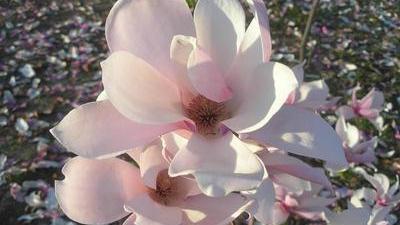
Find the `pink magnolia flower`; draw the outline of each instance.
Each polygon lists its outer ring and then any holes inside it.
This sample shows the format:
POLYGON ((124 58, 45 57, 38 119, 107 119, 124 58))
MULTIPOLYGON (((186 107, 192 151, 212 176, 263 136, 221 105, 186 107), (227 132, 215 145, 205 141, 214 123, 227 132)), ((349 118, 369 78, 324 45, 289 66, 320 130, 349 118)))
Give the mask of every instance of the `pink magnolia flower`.
POLYGON ((362 117, 368 119, 372 123, 379 129, 381 129, 383 125, 382 119, 379 115, 383 108, 384 101, 384 97, 382 92, 378 91, 374 88, 365 96, 359 101, 356 96, 357 91, 362 88, 358 85, 353 89, 352 94, 352 99, 348 106, 342 106, 337 109, 337 114, 343 116, 347 120, 356 117, 362 117))
POLYGON ((349 162, 359 164, 359 163, 368 164, 373 163, 376 159, 375 152, 374 150, 377 144, 377 137, 373 137, 373 138, 364 142, 361 138, 361 133, 358 128, 346 122, 343 116, 340 116, 336 124, 336 131, 343 141, 343 145, 345 152, 346 157, 349 162))
POLYGON ((271 184, 266 185, 262 188, 268 187, 268 189, 274 187, 276 201, 269 205, 264 205, 264 216, 260 218, 262 218, 261 222, 265 224, 278 225, 283 223, 286 221, 290 214, 292 214, 311 220, 322 220, 324 217, 324 212, 326 211, 326 207, 330 205, 336 201, 336 198, 326 198, 317 195, 321 191, 321 187, 313 186, 312 190, 308 191, 304 191, 297 193, 288 192, 286 188, 279 185, 271 186, 271 184))
POLYGON ((293 71, 296 76, 297 80, 299 84, 298 88, 293 91, 289 96, 286 103, 290 105, 294 105, 299 107, 316 111, 320 109, 331 102, 327 100, 329 96, 329 89, 327 85, 324 80, 317 80, 309 82, 304 82, 304 71, 303 67, 305 63, 304 61, 303 63, 299 64, 292 68, 293 71))
POLYGON ((237 0, 227 2, 203 0, 198 1, 193 18, 184 0, 163 1, 159 0, 140 1, 136 0, 119 0, 111 11, 106 23, 106 39, 112 53, 102 64, 104 88, 107 98, 98 102, 85 104, 70 112, 51 133, 69 150, 81 156, 91 158, 104 158, 120 154, 132 148, 146 144, 163 134, 180 129, 187 129, 193 132, 189 142, 175 157, 169 170, 171 176, 193 174, 205 193, 211 196, 221 196, 233 191, 250 189, 259 185, 263 176, 263 169, 260 160, 233 134, 250 132, 264 126, 281 107, 297 84, 295 77, 291 69, 279 63, 268 62, 270 53, 270 41, 265 7, 262 1, 256 0, 254 6, 256 17, 245 31, 245 12, 237 0), (211 176, 221 176, 218 182, 211 182, 211 176), (164 18, 160 20, 153 15, 164 18))
POLYGON ((298 84, 291 69, 279 63, 268 62, 271 51, 268 23, 265 5, 261 0, 252 0, 255 17, 246 30, 244 10, 238 1, 199 0, 193 18, 184 0, 172 0, 167 2, 162 0, 120 0, 115 4, 106 22, 106 39, 112 53, 102 64, 104 86, 106 99, 83 105, 72 111, 52 130, 53 135, 70 151, 87 158, 105 158, 115 156, 135 147, 142 146, 169 132, 184 129, 191 131, 189 140, 172 159, 169 171, 169 176, 193 175, 204 193, 210 196, 222 196, 232 192, 256 188, 263 179, 264 169, 260 160, 237 135, 250 134, 251 138, 289 152, 329 161, 341 167, 348 166, 341 146, 341 142, 331 127, 323 119, 309 111, 289 106, 283 106, 288 96, 298 84))
POLYGON ((253 192, 249 192, 247 196, 254 201, 251 207, 250 212, 257 220, 264 224, 280 224, 287 218, 286 214, 278 210, 276 199, 280 197, 276 195, 274 185, 276 186, 285 187, 286 192, 301 194, 312 191, 315 184, 319 184, 329 188, 332 188, 329 179, 325 176, 324 171, 320 168, 314 168, 294 157, 287 155, 283 151, 274 149, 268 151, 259 151, 258 154, 265 166, 267 176, 265 176, 263 181, 259 187, 253 192))
POLYGON ((371 217, 369 225, 374 225, 382 221, 384 221, 394 207, 395 207, 400 203, 399 182, 398 177, 396 183, 390 186, 390 181, 388 177, 383 174, 377 173, 372 176, 367 173, 361 168, 357 168, 357 172, 358 172, 372 185, 374 189, 364 187, 354 192, 351 200, 354 204, 359 205, 363 205, 363 201, 373 206, 371 217))
POLYGON ((374 189, 368 188, 362 188, 354 193, 353 197, 356 199, 363 200, 374 203, 381 206, 389 206, 393 207, 397 206, 400 201, 399 184, 398 178, 396 183, 390 186, 390 182, 389 178, 385 175, 380 173, 375 174, 372 176, 367 173, 361 168, 357 168, 357 172, 358 172, 372 185, 374 189))
POLYGON ((57 181, 55 186, 57 198, 62 209, 68 217, 78 222, 86 224, 107 224, 125 217, 131 214, 124 223, 124 225, 175 225, 190 224, 213 225, 217 224, 224 225, 244 211, 248 204, 247 200, 238 194, 232 194, 219 198, 211 198, 200 193, 194 180, 181 177, 172 178, 167 174, 168 164, 161 155, 161 142, 155 142, 143 150, 139 155, 140 170, 128 162, 115 158, 99 160, 76 157, 68 161, 62 170, 66 178, 62 181, 57 181))

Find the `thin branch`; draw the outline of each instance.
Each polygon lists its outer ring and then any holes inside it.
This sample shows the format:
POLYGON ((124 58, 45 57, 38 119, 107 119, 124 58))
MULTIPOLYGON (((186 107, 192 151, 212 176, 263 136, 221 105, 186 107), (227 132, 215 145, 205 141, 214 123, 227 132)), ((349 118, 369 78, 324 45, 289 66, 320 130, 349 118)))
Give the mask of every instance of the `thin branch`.
POLYGON ((312 7, 310 12, 308 18, 305 30, 302 38, 300 50, 299 57, 300 62, 303 62, 304 60, 304 54, 307 41, 311 27, 313 19, 317 9, 319 2, 319 0, 313 0, 312 7))

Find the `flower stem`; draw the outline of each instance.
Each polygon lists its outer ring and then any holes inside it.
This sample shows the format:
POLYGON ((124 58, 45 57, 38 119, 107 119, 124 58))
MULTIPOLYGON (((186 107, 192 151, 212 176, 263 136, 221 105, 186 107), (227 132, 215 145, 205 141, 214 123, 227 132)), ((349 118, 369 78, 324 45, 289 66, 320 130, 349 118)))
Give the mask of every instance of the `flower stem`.
POLYGON ((310 12, 308 16, 306 27, 302 38, 300 50, 299 57, 299 61, 302 62, 304 61, 304 54, 307 41, 311 27, 314 16, 319 3, 319 0, 313 0, 312 7, 310 12))

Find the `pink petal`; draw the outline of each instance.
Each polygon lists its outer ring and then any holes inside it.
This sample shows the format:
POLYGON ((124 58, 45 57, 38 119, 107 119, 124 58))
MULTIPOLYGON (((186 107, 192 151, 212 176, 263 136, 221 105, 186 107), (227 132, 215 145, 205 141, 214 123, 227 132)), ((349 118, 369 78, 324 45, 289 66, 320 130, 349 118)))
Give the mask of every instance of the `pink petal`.
POLYGON ((196 45, 196 40, 194 37, 181 35, 177 35, 173 37, 170 49, 170 57, 175 63, 178 69, 178 71, 174 74, 177 86, 179 87, 182 93, 182 101, 186 104, 190 101, 192 97, 198 94, 194 88, 188 76, 187 65, 189 57, 196 45))
POLYGON ((216 102, 222 102, 227 100, 232 97, 232 93, 229 89, 225 82, 223 75, 219 69, 208 55, 199 48, 195 48, 191 54, 188 61, 188 75, 192 85, 200 94, 207 98, 216 102))
POLYGON ((271 219, 273 215, 274 210, 275 198, 275 192, 273 184, 271 180, 267 178, 263 180, 263 181, 257 189, 255 194, 254 197, 256 201, 257 205, 256 210, 254 217, 259 221, 264 224, 269 224, 271 223, 271 219))
POLYGON ((358 112, 360 115, 366 118, 368 118, 373 119, 378 117, 380 111, 376 109, 372 109, 366 108, 368 109, 360 109, 358 112))
POLYGON ((175 34, 195 36, 194 26, 191 13, 186 3, 181 0, 172 0, 168 1, 162 0, 148 0, 144 1, 136 0, 119 0, 112 9, 106 21, 106 39, 111 52, 122 51, 127 51, 141 58, 157 70, 167 76, 173 81, 176 70, 176 66, 170 59, 170 45, 175 34))
POLYGON ((195 134, 190 139, 188 145, 177 153, 171 163, 169 170, 170 176, 176 176, 194 174, 200 188, 206 195, 213 196, 224 196, 231 192, 236 191, 246 190, 254 188, 260 184, 264 174, 263 165, 255 154, 250 150, 234 135, 230 131, 226 135, 216 138, 208 138, 195 134))
POLYGON ((259 64, 263 63, 263 58, 262 45, 260 36, 259 27, 257 20, 253 19, 247 29, 244 37, 239 49, 238 54, 235 59, 234 63, 231 69, 227 75, 228 76, 232 75, 232 73, 236 74, 240 74, 242 76, 247 76, 248 74, 252 74, 259 64))
POLYGON ((90 160, 79 157, 75 157, 67 162, 63 168, 63 173, 66 178, 62 181, 56 181, 55 185, 56 195, 61 208, 68 217, 80 223, 89 224, 107 224, 113 222, 122 218, 128 214, 124 209, 124 203, 129 199, 142 193, 146 190, 141 180, 138 169, 128 163, 118 159, 96 160, 90 160))
POLYGON ((230 194, 229 196, 213 198, 202 195, 193 196, 188 198, 181 207, 186 215, 188 222, 183 224, 206 225, 225 225, 232 221, 244 211, 248 205, 248 201, 243 197, 238 194, 230 194))
POLYGON ((318 80, 310 82, 305 82, 299 87, 298 92, 297 101, 296 105, 300 106, 301 107, 310 109, 315 110, 319 109, 322 106, 327 103, 327 99, 329 95, 329 89, 324 80, 318 80))
POLYGON ((336 114, 339 116, 343 116, 346 120, 351 119, 357 116, 354 112, 353 108, 352 108, 348 106, 342 106, 340 107, 336 110, 336 114))
POLYGON ((337 133, 344 143, 348 146, 352 148, 353 147, 359 143, 361 136, 360 132, 357 127, 354 126, 348 123, 346 123, 345 119, 343 116, 339 116, 338 120, 335 126, 335 129, 337 133))
POLYGON ((109 98, 112 103, 119 112, 128 118, 139 123, 152 124, 161 124, 180 121, 184 119, 183 113, 181 107, 180 93, 176 85, 168 80, 158 72, 151 66, 141 59, 127 52, 114 52, 107 60, 102 62, 103 79, 103 84, 109 98))
POLYGON ((163 158, 162 153, 162 146, 161 141, 156 141, 144 149, 140 156, 140 161, 139 163, 141 175, 143 179, 144 184, 149 187, 155 189, 156 189, 156 183, 158 174, 163 170, 167 170, 169 165, 168 165, 167 161, 163 158))
POLYGON ((263 53, 263 58, 264 62, 268 62, 270 59, 272 52, 272 45, 270 31, 268 16, 267 10, 265 4, 262 0, 252 0, 253 4, 254 4, 255 16, 259 24, 259 26, 261 38, 263 53))
POLYGON ((296 88, 297 84, 295 76, 290 68, 282 64, 269 62, 259 65, 253 74, 239 74, 235 76, 229 76, 229 86, 233 89, 234 97, 230 103, 233 110, 233 117, 223 122, 228 127, 238 133, 246 133, 254 131, 265 125, 282 106, 286 101, 290 93, 296 88))
POLYGON ((238 0, 225 1, 213 0, 199 0, 194 12, 194 20, 197 36, 197 44, 213 59, 215 63, 224 74, 229 69, 237 53, 240 44, 243 38, 245 31, 245 14, 243 8, 238 0))
POLYGON ((151 199, 147 193, 140 195, 135 197, 125 204, 125 209, 129 212, 133 212, 136 216, 135 225, 181 225, 182 221, 182 212, 180 208, 176 207, 171 207, 162 205, 157 203, 151 199))
POLYGON ((300 160, 294 157, 285 154, 279 153, 269 153, 266 151, 259 153, 259 156, 264 163, 268 172, 269 168, 282 172, 286 173, 305 180, 310 181, 314 183, 322 185, 326 187, 331 187, 331 184, 329 180, 322 169, 312 167, 300 160))
POLYGON ((381 91, 377 91, 373 88, 366 96, 359 101, 359 106, 364 109, 369 109, 369 108, 373 109, 382 110, 384 102, 384 96, 382 92, 381 91))
POLYGON ((122 116, 112 105, 107 99, 106 101, 87 103, 73 110, 55 127, 51 131, 58 141, 70 151, 78 155, 89 158, 104 157, 109 157, 120 154, 134 147, 141 146, 154 140, 160 135, 179 128, 181 125, 177 123, 158 126, 154 125, 147 125, 136 123, 122 116))
POLYGON ((328 123, 319 116, 309 111, 288 105, 282 108, 271 120, 268 124, 261 129, 250 134, 251 138, 289 152, 300 155, 324 160, 337 165, 342 168, 347 167, 348 164, 342 146, 342 142, 328 123))

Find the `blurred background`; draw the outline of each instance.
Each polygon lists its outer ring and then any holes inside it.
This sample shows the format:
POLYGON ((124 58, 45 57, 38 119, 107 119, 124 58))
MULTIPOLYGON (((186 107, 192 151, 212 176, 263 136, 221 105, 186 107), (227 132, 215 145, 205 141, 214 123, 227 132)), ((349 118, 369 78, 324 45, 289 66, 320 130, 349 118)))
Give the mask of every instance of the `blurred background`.
MULTIPOLYGON (((73 154, 66 152, 50 135, 48 130, 63 118, 65 114, 78 105, 95 99, 98 93, 102 90, 99 63, 106 58, 108 51, 104 33, 104 21, 115 0, 0 0, 0 207, 0 225, 33 224, 71 225, 76 223, 71 222, 59 211, 52 187, 55 179, 62 179, 60 171, 64 161, 73 154)), ((373 86, 385 93, 385 108, 383 114, 385 125, 383 131, 378 133, 371 124, 362 120, 355 120, 356 125, 369 135, 378 135, 379 170, 395 180, 395 174, 400 174, 400 120, 399 116, 400 94, 400 1, 396 0, 377 1, 351 0, 321 0, 316 12, 305 47, 304 56, 306 60, 306 80, 325 78, 331 90, 332 96, 342 96, 340 103, 347 103, 351 89, 358 83, 363 87, 359 93, 363 97, 373 86)), ((292 66, 298 63, 302 39, 312 2, 305 0, 266 0, 269 9, 273 43, 273 60, 283 62, 292 66)), ((344 184, 351 188, 358 188, 362 179, 349 171, 334 179, 340 184, 344 184)), ((292 218, 287 224, 309 224, 292 218)), ((188 0, 190 6, 194 6, 195 0, 188 0)))

